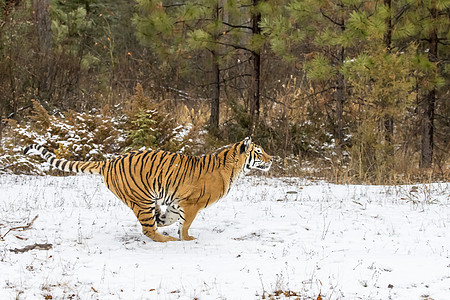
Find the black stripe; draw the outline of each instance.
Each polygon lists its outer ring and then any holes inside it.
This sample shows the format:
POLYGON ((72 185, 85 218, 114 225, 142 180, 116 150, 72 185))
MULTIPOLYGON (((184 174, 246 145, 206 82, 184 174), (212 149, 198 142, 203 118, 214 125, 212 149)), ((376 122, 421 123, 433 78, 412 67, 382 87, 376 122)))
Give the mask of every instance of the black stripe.
POLYGON ((186 176, 187 176, 191 160, 190 161, 190 157, 185 157, 184 164, 184 171, 180 179, 180 182, 184 182, 186 180, 186 176))
POLYGON ((82 163, 79 163, 83 165, 80 167, 80 171, 84 173, 87 168, 88 168, 90 163, 86 162, 82 163))
POLYGON ((139 220, 141 222, 146 222, 150 221, 154 219, 154 217, 151 217, 147 218, 139 220))
POLYGON ((228 149, 229 150, 225 151, 224 155, 223 164, 226 165, 226 159, 228 154, 230 150, 228 149))
MULTIPOLYGON (((128 156, 132 155, 130 154, 126 155, 124 155, 119 161, 119 166, 117 174, 121 179, 123 184, 123 188, 124 190, 127 189, 128 195, 132 196, 130 195, 136 196, 136 194, 131 188, 128 180, 127 179, 125 168, 125 164, 124 162, 127 157, 128 156), (126 189, 126 186, 127 187, 129 188, 126 189)), ((136 198, 141 198, 137 195, 138 197, 136 198)))
POLYGON ((211 157, 213 161, 212 171, 214 171, 216 166, 217 156, 216 155, 212 156, 211 154, 211 157))
POLYGON ((150 151, 145 151, 141 156, 141 163, 140 174, 139 178, 142 185, 145 189, 150 198, 152 197, 151 192, 148 185, 148 181, 147 180, 147 185, 144 181, 145 177, 144 176, 144 168, 147 164, 148 160, 150 157, 150 151))
POLYGON ((150 174, 152 175, 153 173, 153 168, 156 161, 160 156, 156 154, 159 154, 160 151, 156 151, 152 156, 152 162, 149 173, 150 174))
MULTIPOLYGON (((133 176, 132 167, 133 157, 137 157, 135 155, 135 153, 131 154, 133 155, 129 155, 129 176, 133 182, 136 187, 146 196, 144 197, 150 197, 145 190, 141 188, 142 187, 138 185, 135 179, 135 176, 133 176)), ((141 177, 139 174, 138 175, 138 177, 141 177)), ((139 157, 136 159, 139 160, 139 157)), ((134 167, 136 167, 135 164, 134 167)))
POLYGON ((212 155, 208 155, 208 165, 206 169, 208 170, 206 171, 209 171, 209 167, 211 163, 212 157, 212 155))
MULTIPOLYGON (((172 157, 167 168, 166 174, 164 176, 168 177, 167 176, 167 174, 170 173, 168 172, 172 170, 172 174, 173 172, 173 168, 171 168, 173 164, 173 163, 177 157, 178 155, 179 154, 174 154, 176 153, 172 154, 172 157)), ((169 176, 170 178, 170 175, 169 176)))
POLYGON ((211 197, 210 195, 206 203, 205 208, 207 207, 210 201, 211 197))
POLYGON ((130 204, 126 202, 128 200, 127 199, 124 194, 122 189, 120 187, 118 181, 119 175, 117 171, 117 165, 119 162, 120 158, 121 157, 117 158, 111 163, 111 167, 108 173, 109 173, 110 178, 111 186, 114 187, 114 193, 123 201, 128 205, 130 204))
POLYGON ((159 163, 156 167, 156 170, 154 171, 158 172, 158 171, 163 163, 163 159, 165 164, 166 159, 165 161, 164 159, 167 155, 167 152, 163 152, 160 157, 161 158, 159 163))
POLYGON ((178 169, 176 174, 175 177, 174 185, 178 188, 178 187, 182 181, 183 176, 179 176, 180 172, 181 171, 183 166, 185 167, 186 166, 185 162, 186 158, 186 156, 181 156, 180 154, 180 163, 177 169, 178 169))

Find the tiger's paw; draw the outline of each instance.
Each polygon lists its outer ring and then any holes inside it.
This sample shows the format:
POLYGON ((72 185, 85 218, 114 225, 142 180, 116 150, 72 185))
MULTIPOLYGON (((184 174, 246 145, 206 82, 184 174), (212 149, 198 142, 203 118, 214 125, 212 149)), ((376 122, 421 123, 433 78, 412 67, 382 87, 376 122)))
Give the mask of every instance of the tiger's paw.
POLYGON ((174 241, 178 241, 178 239, 174 237, 170 236, 165 236, 165 239, 161 241, 158 242, 165 242, 174 241))
POLYGON ((174 237, 170 236, 166 236, 156 231, 144 231, 144 234, 156 242, 162 242, 177 241, 178 239, 174 237))
POLYGON ((187 241, 191 241, 197 239, 194 237, 190 236, 186 236, 182 238, 182 240, 187 241))

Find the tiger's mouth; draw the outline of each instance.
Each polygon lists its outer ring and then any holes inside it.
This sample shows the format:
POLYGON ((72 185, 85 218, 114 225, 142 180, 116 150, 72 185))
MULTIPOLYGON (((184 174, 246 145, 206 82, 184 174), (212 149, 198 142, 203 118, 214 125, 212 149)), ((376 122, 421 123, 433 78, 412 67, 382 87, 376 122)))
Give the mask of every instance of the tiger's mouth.
POLYGON ((272 164, 271 160, 270 162, 261 162, 257 164, 252 164, 252 165, 247 163, 245 166, 245 168, 246 170, 257 169, 265 172, 269 170, 272 164))
POLYGON ((256 166, 257 169, 264 171, 268 171, 270 168, 272 163, 271 162, 269 163, 263 163, 256 166))

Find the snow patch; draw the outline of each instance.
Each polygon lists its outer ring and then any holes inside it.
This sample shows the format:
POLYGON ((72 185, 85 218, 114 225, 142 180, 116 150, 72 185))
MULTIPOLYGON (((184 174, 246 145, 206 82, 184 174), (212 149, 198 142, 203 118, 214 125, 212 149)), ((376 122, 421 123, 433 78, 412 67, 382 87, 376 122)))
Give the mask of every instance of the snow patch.
MULTIPOLYGON (((201 211, 191 227, 190 234, 199 238, 191 242, 155 243, 143 235, 139 224, 132 212, 106 188, 100 176, 84 175, 65 177, 42 177, 1 175, 0 180, 0 264, 0 295, 6 299, 41 299, 49 296, 53 298, 144 299, 258 299, 277 290, 294 291, 304 299, 315 298, 320 293, 324 299, 419 299, 426 296, 435 299, 446 299, 450 293, 450 196, 448 183, 414 186, 385 186, 339 185, 288 178, 273 179, 249 176, 242 178, 226 197, 210 208, 201 211), (10 249, 19 249, 34 243, 51 243, 51 250, 32 250, 15 254, 10 249), (25 225, 36 215, 40 215, 29 229, 7 231, 12 228, 25 225)), ((177 225, 161 228, 162 233, 177 236, 177 225)))

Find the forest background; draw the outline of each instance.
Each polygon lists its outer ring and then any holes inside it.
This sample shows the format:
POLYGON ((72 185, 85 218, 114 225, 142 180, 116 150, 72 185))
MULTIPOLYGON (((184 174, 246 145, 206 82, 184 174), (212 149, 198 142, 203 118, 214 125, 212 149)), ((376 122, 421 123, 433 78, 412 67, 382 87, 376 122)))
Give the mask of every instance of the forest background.
POLYGON ((30 143, 41 143, 63 158, 81 160, 106 159, 132 149, 155 148, 197 155, 209 152, 250 135, 276 158, 272 175, 320 177, 335 182, 402 183, 422 180, 448 180, 450 161, 450 94, 449 90, 450 24, 450 0, 363 1, 359 0, 228 0, 164 1, 142 0, 134 1, 64 0, 1 0, 0 8, 0 173, 56 173, 41 168, 37 158, 22 156, 22 148, 30 143))

